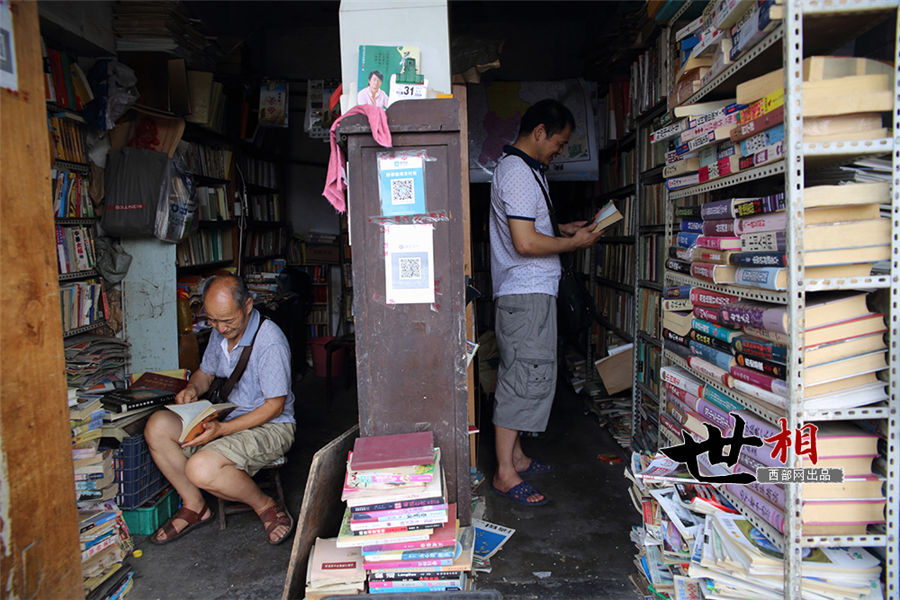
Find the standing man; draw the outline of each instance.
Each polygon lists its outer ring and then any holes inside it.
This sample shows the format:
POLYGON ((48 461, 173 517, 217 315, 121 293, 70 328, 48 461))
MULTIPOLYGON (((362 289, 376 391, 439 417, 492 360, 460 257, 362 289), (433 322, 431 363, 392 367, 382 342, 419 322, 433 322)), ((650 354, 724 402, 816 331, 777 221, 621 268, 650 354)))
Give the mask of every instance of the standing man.
POLYGON ((530 506, 545 504, 548 500, 520 475, 551 471, 551 465, 529 458, 522 450, 519 431, 545 431, 555 392, 557 367, 556 299, 561 271, 559 254, 591 246, 601 234, 592 232, 586 221, 558 224, 562 237, 555 237, 551 220, 549 189, 544 173, 550 162, 562 152, 575 126, 571 112, 559 101, 547 99, 536 103, 523 114, 518 137, 512 146, 507 145, 494 171, 491 189, 490 240, 496 335, 500 357, 493 419, 496 436, 495 447, 498 467, 493 479, 494 490, 520 504, 530 506))
POLYGON ((210 523, 214 517, 200 490, 206 490, 223 499, 248 504, 262 520, 268 542, 276 545, 286 540, 293 527, 293 519, 284 506, 262 492, 252 478, 257 471, 285 454, 295 439, 294 396, 291 390, 290 349, 283 332, 270 320, 262 321, 243 280, 233 275, 214 276, 204 284, 202 293, 208 321, 214 328, 199 368, 191 377, 185 389, 176 395, 176 404, 194 402, 209 389, 214 377, 229 377, 246 346, 253 346, 246 368, 227 399, 237 406, 224 422, 212 421, 205 425, 205 431, 189 443, 179 444, 178 439, 182 430, 182 421, 173 411, 161 410, 151 415, 144 432, 154 463, 182 497, 182 507, 149 539, 156 544, 170 542, 197 526, 210 523))

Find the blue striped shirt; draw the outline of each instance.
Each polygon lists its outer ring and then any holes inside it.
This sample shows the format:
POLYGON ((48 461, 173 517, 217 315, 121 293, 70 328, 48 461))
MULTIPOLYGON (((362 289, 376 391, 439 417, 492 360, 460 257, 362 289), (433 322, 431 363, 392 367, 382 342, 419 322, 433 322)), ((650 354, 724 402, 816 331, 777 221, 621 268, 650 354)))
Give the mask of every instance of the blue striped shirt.
POLYGON ((208 374, 220 377, 228 377, 236 366, 244 347, 249 346, 255 333, 259 329, 246 369, 227 399, 237 406, 226 420, 246 414, 263 405, 267 398, 286 396, 282 413, 269 421, 294 423, 294 397, 291 387, 291 357, 289 344, 284 334, 274 322, 267 320, 260 325, 261 316, 257 310, 253 308, 248 324, 240 339, 230 353, 227 348, 227 341, 217 330, 213 329, 199 369, 208 374))

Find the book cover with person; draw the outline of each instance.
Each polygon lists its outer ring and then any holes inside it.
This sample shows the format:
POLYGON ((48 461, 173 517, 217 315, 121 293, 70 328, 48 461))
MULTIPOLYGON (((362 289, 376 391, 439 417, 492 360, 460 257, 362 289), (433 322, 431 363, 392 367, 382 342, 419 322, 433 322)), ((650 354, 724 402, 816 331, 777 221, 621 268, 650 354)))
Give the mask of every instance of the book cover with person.
POLYGON ((389 99, 391 75, 398 75, 403 71, 404 61, 408 58, 414 59, 417 70, 421 70, 420 61, 420 49, 416 46, 388 46, 360 45, 359 50, 359 60, 357 104, 362 105, 367 104, 386 109, 390 103, 389 99))

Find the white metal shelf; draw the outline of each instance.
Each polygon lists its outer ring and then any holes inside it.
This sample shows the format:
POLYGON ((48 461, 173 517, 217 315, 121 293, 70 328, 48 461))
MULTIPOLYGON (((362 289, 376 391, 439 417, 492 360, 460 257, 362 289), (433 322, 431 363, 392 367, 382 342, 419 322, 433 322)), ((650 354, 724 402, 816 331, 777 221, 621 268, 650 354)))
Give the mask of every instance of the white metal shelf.
POLYGON ((897 5, 897 0, 803 0, 801 6, 802 13, 807 16, 814 15, 838 14, 852 12, 873 11, 879 11, 896 9, 897 5))
POLYGON ((666 270, 665 275, 666 279, 676 285, 688 285, 737 296, 745 299, 761 301, 772 303, 783 304, 787 304, 787 296, 786 292, 780 292, 769 290, 748 287, 717 284, 696 278, 687 274, 666 270))
POLYGON ((820 291, 829 291, 859 289, 868 289, 891 288, 891 280, 890 276, 870 276, 868 277, 840 278, 828 279, 811 279, 800 281, 799 284, 800 289, 807 292, 820 291))
POLYGON ((842 409, 814 410, 805 410, 801 412, 804 421, 829 421, 852 420, 864 419, 868 420, 887 419, 891 417, 892 411, 889 406, 882 404, 873 404, 875 405, 854 408, 842 409))
POLYGON ((834 157, 845 157, 849 159, 859 156, 870 154, 881 154, 891 152, 895 146, 892 138, 877 138, 879 139, 855 140, 847 140, 823 142, 803 142, 803 154, 805 158, 825 156, 834 157))
POLYGON ((737 184, 750 182, 756 180, 766 177, 770 177, 784 173, 785 168, 783 159, 776 162, 749 169, 721 178, 693 186, 670 191, 668 198, 671 200, 682 198, 732 186, 737 184))
POLYGON ((805 536, 801 538, 800 546, 807 547, 883 547, 887 545, 887 536, 882 534, 869 534, 865 535, 845 536, 805 536))

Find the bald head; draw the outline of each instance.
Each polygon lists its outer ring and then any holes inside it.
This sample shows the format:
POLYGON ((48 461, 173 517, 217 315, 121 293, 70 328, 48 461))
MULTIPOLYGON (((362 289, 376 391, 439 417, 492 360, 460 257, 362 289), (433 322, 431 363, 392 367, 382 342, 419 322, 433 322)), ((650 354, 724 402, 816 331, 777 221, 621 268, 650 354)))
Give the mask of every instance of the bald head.
POLYGON ((231 274, 224 274, 222 275, 215 275, 205 280, 201 290, 201 294, 205 302, 208 294, 226 292, 230 295, 237 307, 243 306, 250 297, 249 291, 243 279, 231 274))
POLYGON ((205 310, 207 314, 207 322, 219 332, 229 343, 230 348, 240 339, 249 321, 254 306, 245 283, 238 277, 231 275, 213 276, 204 283, 202 290, 205 310))

